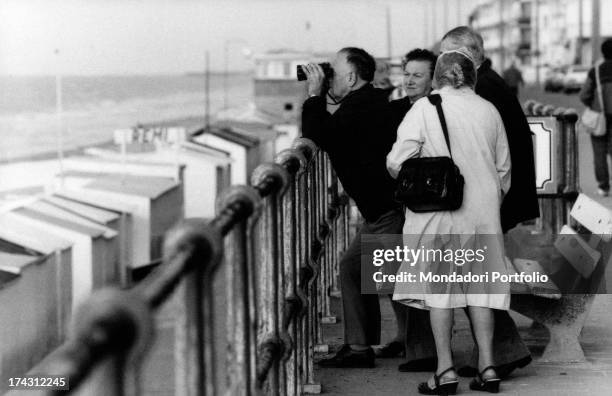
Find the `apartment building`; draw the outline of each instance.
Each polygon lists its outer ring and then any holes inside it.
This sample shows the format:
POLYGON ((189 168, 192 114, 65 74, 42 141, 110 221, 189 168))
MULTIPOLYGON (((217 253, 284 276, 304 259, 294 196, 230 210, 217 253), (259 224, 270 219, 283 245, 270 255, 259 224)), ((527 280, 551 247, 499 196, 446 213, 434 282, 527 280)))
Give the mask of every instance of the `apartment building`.
MULTIPOLYGON (((575 64, 589 65, 593 62, 591 38, 592 32, 592 0, 481 0, 476 6, 470 16, 470 25, 482 34, 487 55, 493 62, 493 67, 498 71, 505 69, 513 62, 523 69, 528 79, 534 79, 536 70, 548 67, 575 64)), ((600 4, 600 30, 602 38, 612 37, 612 0, 602 0, 600 4)), ((595 60, 600 56, 597 52, 595 60)))

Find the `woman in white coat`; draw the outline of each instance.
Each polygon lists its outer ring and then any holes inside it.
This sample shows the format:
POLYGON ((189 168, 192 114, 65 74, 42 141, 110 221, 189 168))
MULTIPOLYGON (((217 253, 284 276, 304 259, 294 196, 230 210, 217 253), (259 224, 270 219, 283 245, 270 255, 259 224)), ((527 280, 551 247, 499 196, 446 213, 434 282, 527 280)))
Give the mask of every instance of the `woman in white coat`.
MULTIPOLYGON (((483 248, 482 240, 487 242, 485 261, 469 265, 469 271, 475 275, 495 272, 506 273, 510 272, 504 251, 499 209, 504 195, 510 187, 510 158, 505 131, 500 115, 492 104, 475 94, 476 70, 473 59, 466 48, 443 53, 438 59, 434 74, 434 87, 442 99, 442 106, 448 128, 452 157, 465 179, 463 203, 459 210, 421 213, 415 213, 407 209, 404 227, 405 243, 413 248, 428 247, 443 248, 453 236, 461 235, 462 247, 483 248), (465 240, 469 240, 470 246, 465 246, 465 240)), ((492 342, 493 330, 493 309, 509 309, 509 285, 492 285, 488 282, 438 285, 403 283, 396 283, 394 299, 411 305, 430 310, 430 316, 438 357, 438 369, 432 378, 419 386, 419 392, 426 394, 455 394, 458 382, 453 366, 450 340, 453 320, 453 308, 468 307, 470 317, 479 351, 479 375, 470 385, 471 389, 494 392, 498 390, 499 380, 493 366, 492 342)), ((450 156, 436 109, 427 98, 422 98, 414 104, 398 128, 397 140, 387 158, 387 167, 393 178, 397 176, 405 159, 416 157, 450 156)), ((427 271, 434 267, 440 272, 439 263, 423 260, 416 267, 408 268, 405 263, 400 270, 427 271)), ((467 267, 454 265, 447 267, 465 271, 467 267)))

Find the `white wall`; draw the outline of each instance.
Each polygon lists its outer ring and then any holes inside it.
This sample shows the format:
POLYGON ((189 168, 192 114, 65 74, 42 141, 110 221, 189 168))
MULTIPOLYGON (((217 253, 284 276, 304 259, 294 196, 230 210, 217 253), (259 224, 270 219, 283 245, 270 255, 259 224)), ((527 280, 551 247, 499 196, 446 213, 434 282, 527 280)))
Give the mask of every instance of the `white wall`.
POLYGON ((231 166, 231 176, 232 184, 248 184, 247 165, 247 153, 245 148, 240 145, 210 134, 204 134, 194 138, 195 141, 199 143, 205 144, 218 149, 230 153, 230 157, 234 160, 231 166))

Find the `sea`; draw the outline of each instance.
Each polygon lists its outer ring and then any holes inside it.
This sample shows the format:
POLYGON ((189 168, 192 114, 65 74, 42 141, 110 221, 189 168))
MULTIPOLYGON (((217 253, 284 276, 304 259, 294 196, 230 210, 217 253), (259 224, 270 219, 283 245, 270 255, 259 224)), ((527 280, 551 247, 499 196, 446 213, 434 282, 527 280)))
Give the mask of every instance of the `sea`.
MULTIPOLYGON (((61 80, 62 112, 59 118, 56 109, 56 76, 0 76, 0 163, 9 163, 54 155, 60 146, 65 150, 69 150, 98 144, 112 140, 113 130, 132 127, 140 123, 152 123, 190 117, 205 116, 205 75, 195 73, 179 75, 63 76, 61 80)), ((224 88, 224 77, 220 74, 210 74, 210 102, 211 116, 223 108, 226 96, 228 107, 241 107, 253 100, 253 76, 246 74, 230 74, 227 80, 227 97, 224 88)))

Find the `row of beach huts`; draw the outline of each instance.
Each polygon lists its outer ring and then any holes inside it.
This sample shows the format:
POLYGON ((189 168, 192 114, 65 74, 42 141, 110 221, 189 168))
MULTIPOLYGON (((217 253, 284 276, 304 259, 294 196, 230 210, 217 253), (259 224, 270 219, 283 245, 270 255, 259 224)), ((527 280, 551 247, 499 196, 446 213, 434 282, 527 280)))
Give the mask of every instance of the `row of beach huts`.
POLYGON ((0 169, 0 186, 10 190, 0 191, 0 393, 6 391, 7 379, 30 371, 65 340, 73 312, 95 290, 108 285, 129 288, 156 266, 161 259, 164 233, 184 217, 213 217, 216 194, 231 184, 246 184, 252 169, 260 163, 271 160, 275 153, 287 147, 297 133, 297 126, 262 122, 238 121, 221 123, 205 128, 197 121, 184 120, 115 131, 112 144, 84 150, 81 154, 51 161, 11 164, 0 169))

